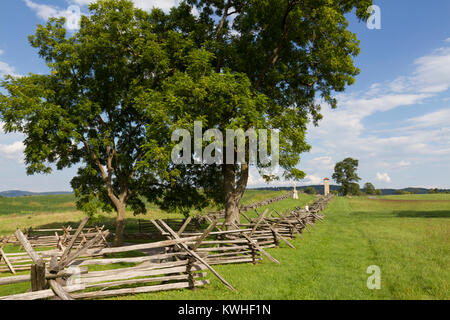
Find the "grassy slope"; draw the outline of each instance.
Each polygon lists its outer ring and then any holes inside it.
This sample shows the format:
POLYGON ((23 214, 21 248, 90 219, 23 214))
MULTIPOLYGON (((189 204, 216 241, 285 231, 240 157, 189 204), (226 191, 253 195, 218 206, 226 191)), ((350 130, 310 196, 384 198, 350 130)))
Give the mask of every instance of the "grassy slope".
MULTIPOLYGON (((18 228, 22 229, 31 227, 36 228, 59 227, 62 225, 69 225, 76 226, 82 219, 84 214, 76 210, 75 199, 74 195, 69 194, 63 195, 34 196, 7 198, 0 198, 0 235, 5 235, 13 233, 18 228)), ((160 210, 154 204, 148 204, 148 213, 145 215, 133 216, 132 212, 127 212, 127 231, 137 231, 137 219, 164 218, 181 218, 180 214, 168 214, 160 210)), ((243 205, 256 202, 284 194, 286 191, 274 191, 266 190, 262 191, 254 190, 247 190, 242 200, 243 205)), ((115 222, 113 213, 104 213, 91 220, 91 224, 104 225, 113 231, 115 222)))
MULTIPOLYGON (((216 270, 238 290, 234 293, 230 292, 213 276, 209 274, 211 285, 201 288, 196 292, 181 290, 121 297, 116 299, 450 299, 450 277, 448 273, 450 245, 450 203, 440 202, 387 202, 358 198, 336 198, 325 211, 326 221, 315 225, 312 231, 303 233, 304 240, 296 239, 293 243, 297 249, 293 250, 284 245, 280 248, 267 250, 282 263, 278 266, 265 259, 260 265, 235 265, 215 266, 216 270), (369 290, 366 286, 367 276, 366 270, 369 265, 378 265, 381 269, 381 290, 369 290)), ((310 201, 311 197, 302 195, 300 200, 289 199, 270 205, 281 211, 297 206, 301 206, 310 201)), ((17 286, 0 286, 0 295, 23 292, 28 284, 17 286)), ((0 221, 0 228, 4 221, 0 221)))

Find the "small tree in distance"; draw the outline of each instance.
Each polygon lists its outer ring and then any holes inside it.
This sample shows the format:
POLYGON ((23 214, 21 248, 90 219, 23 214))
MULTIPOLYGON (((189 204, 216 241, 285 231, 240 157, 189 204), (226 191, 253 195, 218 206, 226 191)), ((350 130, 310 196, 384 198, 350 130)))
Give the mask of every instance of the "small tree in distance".
POLYGON ((305 193, 312 195, 313 195, 317 194, 317 192, 315 188, 311 186, 309 186, 305 188, 305 193))
MULTIPOLYGON (((341 185, 340 192, 343 195, 347 195, 352 194, 352 191, 356 191, 356 187, 351 185, 362 179, 356 173, 359 162, 357 159, 353 159, 349 157, 340 162, 336 163, 332 177, 337 183, 341 185)), ((359 190, 359 185, 357 186, 358 190, 359 190)))
POLYGON ((374 195, 376 194, 376 190, 373 184, 369 182, 367 182, 366 184, 365 182, 364 188, 364 192, 368 195, 374 195))

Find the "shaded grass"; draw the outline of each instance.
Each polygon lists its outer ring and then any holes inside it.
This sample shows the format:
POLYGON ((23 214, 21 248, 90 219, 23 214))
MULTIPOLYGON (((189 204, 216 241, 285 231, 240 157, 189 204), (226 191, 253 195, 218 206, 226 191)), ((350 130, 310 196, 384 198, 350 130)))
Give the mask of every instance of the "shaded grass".
POLYGON ((377 198, 383 199, 404 200, 449 200, 450 202, 450 194, 438 193, 436 194, 421 194, 401 195, 391 195, 381 196, 377 198))

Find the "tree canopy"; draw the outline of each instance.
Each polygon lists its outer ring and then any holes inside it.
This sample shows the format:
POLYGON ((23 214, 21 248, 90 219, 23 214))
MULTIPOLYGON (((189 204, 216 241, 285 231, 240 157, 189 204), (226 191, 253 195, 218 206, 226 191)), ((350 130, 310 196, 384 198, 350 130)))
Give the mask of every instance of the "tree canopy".
POLYGON ((342 161, 337 163, 336 163, 332 177, 337 183, 341 185, 340 192, 342 195, 346 195, 353 194, 357 189, 359 194, 359 186, 356 182, 362 179, 357 175, 357 169, 359 162, 358 160, 351 158, 347 158, 342 161))
MULTIPOLYGON (((336 107, 337 103, 333 95, 351 85, 359 71, 352 60, 359 52, 359 44, 355 34, 349 31, 346 15, 355 10, 358 19, 365 19, 372 0, 278 0, 256 1, 228 0, 186 0, 166 13, 158 9, 147 12, 134 8, 132 2, 125 0, 100 0, 89 5, 90 15, 81 17, 80 30, 69 36, 64 28, 64 19, 51 18, 46 25, 39 25, 29 41, 49 67, 51 73, 42 75, 34 74, 18 78, 8 77, 1 83, 9 94, 0 96, 0 113, 6 132, 22 132, 25 136, 25 161, 28 173, 50 173, 54 164, 58 170, 81 164, 78 174, 72 181, 79 208, 91 214, 98 209, 117 211, 116 243, 120 243, 124 228, 126 206, 130 207, 136 214, 145 212, 144 198, 157 203, 164 209, 188 211, 190 207, 204 208, 210 199, 225 205, 227 221, 237 220, 239 216, 238 206, 249 178, 249 152, 242 163, 225 163, 226 147, 216 151, 221 163, 188 165, 175 163, 171 157, 175 142, 171 138, 176 129, 183 128, 194 134, 194 121, 202 121, 204 129, 255 129, 270 129, 279 134, 279 171, 267 171, 268 164, 259 160, 255 165, 267 181, 283 177, 287 179, 302 179, 306 174, 298 168, 301 153, 310 150, 305 138, 308 122, 316 124, 322 119, 320 101, 336 107)), ((193 148, 188 157, 195 160, 198 156, 193 148)), ((233 158, 237 158, 239 151, 232 147, 233 158)), ((252 142, 246 137, 246 151, 252 142)))
MULTIPOLYGON (((367 8, 373 3, 369 0, 306 0, 302 1, 282 0, 254 1, 228 0, 188 0, 165 16, 161 16, 160 25, 170 30, 177 30, 190 38, 201 52, 196 53, 195 66, 188 72, 180 73, 170 80, 172 91, 165 100, 173 99, 178 114, 189 114, 192 119, 202 119, 208 128, 224 130, 228 128, 253 129, 263 128, 276 130, 279 134, 279 171, 268 171, 267 166, 258 161, 256 166, 265 180, 270 181, 281 177, 297 180, 304 178, 305 173, 298 168, 301 153, 310 150, 305 138, 307 124, 312 121, 316 125, 321 118, 319 99, 335 108, 337 103, 332 93, 342 91, 354 82, 354 77, 360 72, 353 64, 353 57, 359 53, 359 44, 355 34, 348 30, 348 22, 345 15, 355 10, 357 17, 363 19, 368 16, 367 8), (194 15, 192 7, 196 9, 198 16, 194 15)), ((192 181, 198 182, 197 186, 205 195, 225 204, 227 220, 237 220, 239 216, 237 208, 248 181, 249 167, 247 158, 243 164, 221 164, 194 166, 179 168, 192 181)))
POLYGON ((6 132, 22 132, 25 136, 25 160, 28 174, 52 172, 52 163, 59 169, 82 164, 71 183, 78 199, 77 206, 88 213, 93 213, 98 209, 117 211, 116 241, 120 244, 125 220, 125 209, 128 204, 135 214, 146 212, 143 197, 151 201, 162 193, 161 180, 175 178, 178 172, 167 171, 171 147, 169 117, 162 106, 155 104, 149 105, 144 94, 150 90, 162 90, 162 81, 173 72, 188 41, 176 33, 161 37, 151 15, 133 7, 132 2, 107 0, 91 4, 89 17, 82 16, 80 30, 72 35, 67 35, 63 19, 52 18, 46 25, 38 25, 35 34, 29 37, 30 44, 39 50, 40 57, 44 59, 50 70, 50 74, 32 74, 18 78, 8 77, 1 84, 9 93, 0 97, 0 111, 6 132), (145 166, 139 165, 145 158, 145 166))

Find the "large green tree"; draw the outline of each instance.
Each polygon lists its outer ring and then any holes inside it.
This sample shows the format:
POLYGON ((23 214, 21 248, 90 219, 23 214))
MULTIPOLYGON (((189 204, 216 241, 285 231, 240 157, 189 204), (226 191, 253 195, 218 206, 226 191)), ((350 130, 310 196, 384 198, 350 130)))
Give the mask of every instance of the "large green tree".
POLYGON ((356 182, 362 179, 357 175, 357 169, 359 162, 358 160, 349 157, 340 162, 336 163, 332 177, 337 183, 341 185, 340 190, 341 195, 347 195, 355 193, 355 192, 360 193, 359 185, 356 182))
MULTIPOLYGON (((372 0, 256 0, 252 1, 232 0, 188 0, 167 15, 161 15, 159 25, 168 30, 176 30, 192 40, 197 48, 203 52, 194 58, 196 64, 190 71, 177 74, 169 82, 171 94, 162 99, 173 103, 179 115, 189 114, 191 120, 204 120, 204 128, 230 129, 273 129, 279 131, 280 143, 279 170, 270 172, 265 164, 258 162, 256 166, 264 178, 268 181, 282 177, 297 180, 304 178, 305 174, 297 168, 301 153, 310 150, 305 138, 307 124, 311 121, 316 125, 321 117, 319 100, 335 108, 337 104, 333 94, 351 85, 359 71, 354 65, 353 59, 359 52, 359 43, 355 34, 349 31, 346 15, 354 10, 358 18, 363 19, 368 16, 367 10, 372 0), (192 6, 198 11, 198 16, 193 15, 192 6)), ((198 184, 203 193, 224 204, 227 222, 239 220, 238 206, 248 182, 249 166, 247 153, 246 162, 239 164, 228 164, 223 160, 221 164, 186 166, 182 169, 187 181, 198 184)), ((224 158, 226 152, 222 149, 224 158)))
POLYGON ((54 167, 61 169, 76 165, 81 166, 71 183, 78 200, 78 207, 91 214, 98 209, 117 211, 115 239, 117 244, 121 244, 125 221, 125 211, 128 205, 136 214, 145 212, 144 197, 151 201, 162 192, 165 186, 161 181, 170 181, 177 176, 178 172, 168 170, 171 149, 170 130, 172 122, 162 106, 155 104, 149 105, 144 97, 147 90, 161 90, 162 81, 177 68, 177 61, 181 59, 186 41, 175 32, 161 37, 149 13, 136 9, 130 1, 104 0, 90 5, 90 15, 82 17, 79 31, 69 36, 64 27, 64 19, 50 19, 46 25, 39 25, 35 34, 29 37, 30 44, 39 50, 39 54, 46 62, 50 70, 49 74, 31 74, 20 78, 7 77, 1 84, 9 93, 0 97, 0 113, 6 132, 22 132, 25 136, 25 160, 28 174, 41 173, 50 173, 54 167), (145 166, 140 165, 145 159, 145 166))
MULTIPOLYGON (((279 131, 281 176, 290 179, 301 179, 305 174, 297 168, 301 153, 310 149, 305 140, 306 126, 311 121, 316 124, 321 119, 319 99, 336 108, 333 92, 343 90, 352 83, 359 70, 353 65, 353 57, 360 52, 356 36, 347 29, 348 25, 345 15, 356 9, 356 15, 362 19, 366 17, 371 0, 268 0, 264 1, 212 0, 201 1, 187 0, 166 14, 156 8, 149 13, 135 9, 129 0, 102 0, 90 5, 90 16, 82 18, 80 30, 71 36, 66 34, 63 19, 51 19, 47 25, 39 27, 30 40, 52 72, 47 75, 31 75, 20 78, 8 78, 2 84, 9 94, 1 96, 0 111, 7 132, 19 131, 25 134, 27 173, 50 172, 52 162, 59 169, 82 163, 79 173, 72 181, 79 207, 90 213, 99 208, 117 211, 116 243, 120 243, 125 221, 125 207, 130 206, 136 213, 145 212, 142 195, 168 209, 181 209, 186 213, 191 206, 204 207, 210 198, 224 205, 228 222, 239 219, 238 206, 247 184, 249 175, 248 151, 244 162, 237 164, 225 164, 225 148, 218 151, 223 163, 186 165, 169 162, 172 148, 171 133, 178 128, 184 128, 193 133, 193 121, 202 120, 205 129, 273 129, 279 131)), ((258 162, 256 166, 267 180, 277 179, 280 175, 267 170, 267 164, 258 162)), ((233 158, 237 158, 238 150, 232 149, 233 158)), ((195 159, 197 155, 193 151, 188 157, 195 159)))

